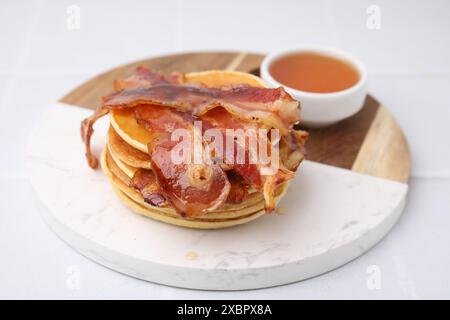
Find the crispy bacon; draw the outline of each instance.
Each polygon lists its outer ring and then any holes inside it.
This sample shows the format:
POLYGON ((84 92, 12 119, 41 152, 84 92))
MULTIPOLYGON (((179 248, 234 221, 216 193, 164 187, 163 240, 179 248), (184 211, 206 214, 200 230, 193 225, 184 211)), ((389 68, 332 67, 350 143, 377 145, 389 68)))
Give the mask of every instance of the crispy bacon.
POLYGON ((168 203, 164 194, 163 190, 157 180, 154 174, 151 170, 143 169, 138 169, 131 180, 130 186, 138 190, 141 194, 146 202, 154 206, 161 207, 167 207, 168 203))
POLYGON ((136 69, 134 73, 128 77, 123 79, 118 79, 114 81, 114 90, 119 91, 126 89, 144 88, 148 88, 158 84, 178 84, 184 82, 184 77, 182 74, 174 72, 167 76, 165 76, 157 72, 153 72, 149 69, 145 67, 141 66, 136 69))
POLYGON ((231 170, 227 172, 227 176, 230 183, 230 191, 227 198, 226 203, 234 204, 238 204, 241 203, 247 198, 249 185, 245 183, 245 181, 239 176, 234 172, 231 170))
POLYGON ((259 167, 255 164, 250 162, 250 154, 257 154, 258 149, 252 150, 247 140, 237 138, 234 134, 227 138, 230 135, 227 129, 233 129, 232 133, 237 132, 233 130, 253 130, 256 134, 259 127, 256 123, 242 121, 232 115, 223 108, 219 107, 211 110, 201 117, 204 131, 214 128, 219 130, 224 138, 222 150, 215 150, 216 152, 215 156, 218 162, 227 164, 247 181, 247 183, 261 190, 263 184, 263 180, 259 171, 259 167), (239 153, 243 156, 242 163, 238 163, 237 159, 239 153), (232 146, 227 145, 228 141, 232 141, 232 146))
MULTIPOLYGON (((274 193, 276 186, 292 178, 299 163, 303 158, 303 146, 306 135, 292 134, 293 125, 299 121, 299 103, 291 98, 282 88, 272 89, 252 87, 245 84, 219 88, 209 88, 200 86, 183 84, 185 78, 180 74, 164 76, 144 68, 138 68, 134 74, 125 79, 116 81, 114 86, 118 91, 103 98, 102 106, 95 111, 93 115, 82 122, 81 133, 86 146, 86 156, 91 167, 95 168, 99 162, 90 151, 90 141, 95 121, 113 109, 134 108, 134 114, 138 123, 154 133, 156 138, 148 146, 153 172, 141 168, 132 179, 131 186, 140 191, 146 201, 156 206, 165 206, 169 201, 182 216, 193 217, 215 209, 225 202, 238 203, 246 199, 249 184, 264 194, 266 211, 271 212, 275 205, 274 193), (184 162, 176 165, 171 157, 178 142, 170 141, 170 133, 179 128, 188 129, 193 134, 193 121, 200 118, 203 122, 205 128, 219 128, 222 132, 226 129, 273 128, 279 129, 282 136, 280 144, 283 154, 288 160, 286 165, 282 163, 279 170, 274 175, 264 176, 260 165, 250 163, 249 159, 257 150, 239 142, 234 142, 233 155, 235 159, 238 150, 243 151, 245 156, 245 163, 229 165, 232 171, 225 173, 219 164, 191 164, 184 162)), ((214 156, 223 160, 228 155, 219 153, 214 156)))
POLYGON ((185 217, 194 217, 213 210, 217 208, 224 203, 228 196, 230 189, 230 184, 225 173, 219 165, 196 164, 183 162, 179 164, 174 163, 171 158, 171 153, 177 142, 167 141, 156 146, 152 153, 152 166, 165 193, 178 213, 185 217))
POLYGON ((93 133, 93 125, 97 119, 105 115, 112 109, 133 108, 140 105, 157 105, 175 108, 181 111, 190 113, 199 117, 215 107, 221 106, 238 118, 264 124, 265 126, 279 129, 282 135, 286 135, 295 123, 299 121, 299 103, 291 98, 282 87, 275 89, 252 87, 245 85, 241 85, 219 88, 209 88, 191 85, 174 84, 173 81, 183 81, 183 77, 173 77, 167 78, 143 69, 137 72, 145 74, 130 77, 123 81, 116 84, 116 88, 126 88, 103 98, 102 106, 90 117, 84 120, 82 124, 82 136, 86 146, 86 156, 91 167, 97 167, 98 162, 90 150, 90 138, 93 133))
POLYGON ((306 155, 306 151, 305 144, 308 137, 308 132, 301 130, 293 130, 286 136, 281 138, 279 150, 280 150, 280 159, 283 159, 283 163, 284 167, 291 171, 296 172, 297 168, 306 155))
POLYGON ((91 138, 94 131, 93 126, 96 121, 100 118, 106 115, 109 111, 100 107, 96 109, 92 115, 82 121, 80 130, 82 139, 85 144, 85 155, 87 159, 89 166, 94 169, 98 167, 98 160, 96 156, 92 153, 90 143, 91 145, 91 138))
MULTIPOLYGON (((165 76, 157 72, 151 71, 150 69, 143 67, 138 67, 135 73, 128 77, 122 80, 117 80, 114 85, 116 90, 121 90, 129 88, 147 88, 156 85, 171 83, 170 84, 180 83, 184 81, 183 75, 177 73, 173 73, 169 76, 165 76)), ((90 145, 92 134, 94 133, 93 126, 98 119, 108 114, 110 110, 103 106, 99 106, 90 117, 83 120, 81 124, 81 135, 82 139, 85 144, 85 155, 88 161, 89 166, 94 169, 98 167, 98 160, 91 150, 90 145)))
POLYGON ((190 128, 194 120, 192 116, 188 113, 180 112, 173 109, 160 106, 138 106, 134 108, 134 114, 137 122, 148 130, 156 134, 162 135, 169 137, 174 130, 184 128, 190 128))
MULTIPOLYGON (((183 128, 190 132, 190 139, 194 137, 193 130, 192 117, 187 113, 179 112, 173 109, 159 106, 140 106, 135 108, 135 116, 138 122, 153 133, 158 138, 148 144, 152 166, 165 195, 171 202, 174 208, 183 216, 190 217, 203 214, 216 208, 223 204, 227 198, 230 190, 230 184, 225 173, 219 165, 194 164, 193 158, 186 158, 178 164, 172 158, 173 148, 177 146, 178 141, 171 141, 171 134, 174 130, 183 128)), ((187 141, 187 148, 192 147, 192 141, 187 141)))
POLYGON ((209 88, 190 85, 161 84, 148 88, 141 88, 119 91, 103 98, 103 108, 109 109, 122 108, 131 108, 141 105, 157 105, 174 108, 180 111, 189 112, 199 117, 219 105, 238 118, 249 121, 258 122, 270 128, 276 128, 280 130, 282 135, 286 135, 295 123, 299 121, 299 103, 291 98, 281 87, 276 89, 252 87, 247 85, 240 85, 218 88, 209 88))
MULTIPOLYGON (((258 148, 268 148, 268 145, 264 146, 260 145, 255 146, 251 146, 248 140, 240 139, 235 139, 235 135, 228 139, 224 138, 224 148, 225 152, 233 152, 233 155, 220 153, 216 154, 220 162, 225 162, 230 158, 234 160, 232 163, 227 163, 233 171, 239 175, 248 184, 264 194, 266 212, 272 212, 275 206, 275 190, 277 186, 293 178, 295 173, 296 167, 293 171, 286 167, 280 161, 278 164, 279 168, 277 172, 271 175, 265 175, 263 171, 265 166, 260 163, 251 162, 250 158, 258 159, 258 148), (244 159, 241 163, 236 161, 239 151, 244 155, 244 159), (226 141, 232 141, 233 145, 232 147, 226 145, 226 141)), ((215 108, 201 117, 203 123, 203 127, 207 129, 212 128, 219 129, 225 138, 229 134, 226 129, 243 130, 251 131, 255 132, 255 139, 259 133, 260 125, 251 122, 247 122, 237 118, 232 115, 223 108, 215 108)), ((299 150, 292 139, 287 140, 291 142, 285 152, 292 158, 295 150, 299 150)), ((297 164, 298 165, 302 157, 297 164)))

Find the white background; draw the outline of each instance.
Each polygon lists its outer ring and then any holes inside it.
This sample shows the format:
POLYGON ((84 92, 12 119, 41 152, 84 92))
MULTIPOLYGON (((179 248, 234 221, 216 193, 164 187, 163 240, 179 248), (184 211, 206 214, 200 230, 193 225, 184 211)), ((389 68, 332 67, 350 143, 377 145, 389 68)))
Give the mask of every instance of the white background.
POLYGON ((33 1, 1 0, 0 6, 0 298, 159 298, 163 299, 228 298, 450 298, 450 1, 440 1, 260 1, 161 0, 157 1, 33 1), (222 49, 267 52, 306 44, 314 44, 334 46, 350 51, 366 62, 369 72, 369 90, 393 112, 408 138, 412 154, 413 166, 407 206, 399 222, 384 240, 363 256, 337 270, 304 282, 268 289, 237 292, 212 292, 180 289, 149 283, 122 275, 98 265, 81 256, 57 238, 41 220, 25 171, 25 146, 30 129, 37 117, 48 105, 85 80, 100 72, 121 64, 155 55, 184 51, 222 49), (374 3, 381 9, 381 30, 367 29, 367 8, 374 3), (81 29, 71 30, 67 27, 67 9, 72 4, 81 8, 81 29), (366 284, 370 276, 366 270, 374 264, 380 271, 381 289, 372 291, 366 284), (77 289, 68 284, 72 270, 80 270, 80 285, 77 289))

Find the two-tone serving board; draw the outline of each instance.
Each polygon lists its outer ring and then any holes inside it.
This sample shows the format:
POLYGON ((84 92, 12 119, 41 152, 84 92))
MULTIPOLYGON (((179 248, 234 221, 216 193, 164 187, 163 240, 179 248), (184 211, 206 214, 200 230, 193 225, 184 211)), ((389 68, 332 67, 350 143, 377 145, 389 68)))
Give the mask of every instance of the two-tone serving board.
MULTIPOLYGON (((410 157, 405 137, 386 107, 382 106, 375 98, 368 96, 362 110, 354 116, 330 127, 319 129, 306 129, 310 132, 307 161, 302 164, 276 214, 268 215, 248 224, 224 230, 194 230, 168 225, 134 214, 118 200, 106 178, 100 170, 92 171, 87 167, 79 134, 79 124, 98 104, 101 97, 111 91, 113 81, 130 73, 141 64, 163 72, 177 71, 186 72, 214 69, 238 70, 257 74, 262 55, 237 52, 208 52, 183 54, 159 57, 133 63, 113 69, 91 79, 69 93, 47 111, 37 123, 29 142, 28 155, 28 167, 31 182, 43 206, 44 217, 52 229, 64 240, 81 253, 95 261, 113 269, 142 279, 182 287, 221 290, 260 288, 302 280, 336 268, 365 252, 385 235, 398 219, 404 206, 410 169, 410 157)), ((105 142, 107 119, 97 125, 93 143, 97 155, 105 142)))

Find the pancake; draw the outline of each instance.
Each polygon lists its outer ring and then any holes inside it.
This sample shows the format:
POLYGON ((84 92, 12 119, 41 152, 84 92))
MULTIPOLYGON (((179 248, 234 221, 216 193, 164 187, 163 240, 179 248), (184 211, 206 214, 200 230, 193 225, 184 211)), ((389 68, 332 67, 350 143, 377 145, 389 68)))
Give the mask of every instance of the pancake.
MULTIPOLYGON (((119 139, 122 141, 120 137, 117 135, 112 127, 110 127, 108 133, 107 147, 109 156, 111 157, 117 167, 131 179, 139 168, 148 169, 146 170, 151 170, 151 165, 149 166, 133 166, 133 159, 132 161, 125 152, 128 150, 132 149, 136 152, 141 152, 135 149, 134 149, 125 143, 118 144, 119 148, 121 148, 125 145, 127 146, 122 150, 118 150, 117 145, 115 147, 112 142, 112 139, 119 139)), ((248 194, 256 193, 257 191, 253 187, 249 186, 248 191, 247 189, 248 194)), ((124 181, 128 186, 129 180, 124 181)))
POLYGON ((215 70, 207 70, 209 71, 193 72, 185 74, 185 79, 187 83, 199 83, 204 84, 210 87, 217 87, 233 85, 238 84, 247 84, 254 87, 266 87, 264 81, 260 78, 251 74, 237 71, 215 70))
POLYGON ((119 159, 124 163, 132 167, 139 168, 147 169, 151 169, 151 165, 150 158, 147 151, 143 152, 131 146, 118 135, 112 126, 109 127, 107 139, 108 148, 113 157, 119 159))
MULTIPOLYGON (((140 168, 133 167, 125 163, 116 156, 111 150, 110 146, 107 143, 107 148, 108 154, 114 162, 115 164, 130 180, 139 169, 140 168)), ((128 184, 129 182, 123 181, 128 184)))
MULTIPOLYGON (((176 213, 174 209, 170 207, 164 208, 155 207, 145 202, 141 194, 134 189, 128 186, 130 179, 120 168, 116 163, 107 149, 103 150, 101 158, 101 167, 110 180, 121 201, 123 202, 134 211, 140 214, 160 221, 185 227, 204 229, 216 229, 234 226, 248 222, 257 218, 264 214, 264 202, 262 197, 259 193, 255 193, 249 196, 243 203, 235 205, 226 204, 216 210, 209 213, 202 217, 186 220, 176 213)), ((278 188, 276 192, 276 200, 279 201, 287 190, 288 182, 278 188)))
POLYGON ((156 212, 151 211, 130 199, 121 191, 117 188, 115 186, 114 189, 122 202, 123 202, 135 212, 144 216, 166 223, 174 225, 196 229, 221 229, 235 226, 243 224, 251 221, 265 214, 263 210, 238 219, 233 219, 218 221, 206 221, 190 220, 186 220, 180 217, 174 217, 160 214, 156 212))
MULTIPOLYGON (((114 109, 110 111, 110 125, 106 147, 101 156, 101 167, 110 180, 114 189, 122 202, 139 214, 164 222, 185 227, 204 229, 218 229, 246 223, 265 214, 265 202, 263 194, 250 187, 248 191, 248 195, 242 203, 235 204, 225 203, 216 209, 201 216, 193 218, 182 217, 171 206, 159 207, 146 202, 142 194, 137 190, 130 186, 130 182, 137 170, 142 169, 151 170, 151 163, 147 145, 156 138, 151 133, 135 120, 134 109, 114 109)), ((254 87, 266 87, 261 79, 255 76, 245 73, 233 71, 218 71, 197 72, 185 74, 185 83, 197 83, 211 87, 219 87, 240 84, 247 84, 254 87)), ((275 189, 275 202, 279 201, 287 190, 289 182, 285 182, 275 189)))
MULTIPOLYGON (((155 207, 145 202, 141 194, 133 188, 129 187, 131 178, 123 172, 111 156, 107 149, 104 150, 104 164, 103 169, 107 175, 112 180, 113 184, 123 191, 127 195, 144 206, 179 216, 172 207, 165 208, 155 207)), ((249 209, 256 209, 260 210, 264 208, 263 196, 259 192, 254 192, 250 194, 246 200, 239 204, 225 204, 204 216, 200 217, 200 219, 207 218, 224 218, 223 216, 218 214, 226 213, 228 218, 230 215, 234 217, 246 214, 249 209), (244 213, 236 211, 248 210, 244 213)), ((287 187, 287 182, 276 189, 276 197, 282 194, 287 187)))

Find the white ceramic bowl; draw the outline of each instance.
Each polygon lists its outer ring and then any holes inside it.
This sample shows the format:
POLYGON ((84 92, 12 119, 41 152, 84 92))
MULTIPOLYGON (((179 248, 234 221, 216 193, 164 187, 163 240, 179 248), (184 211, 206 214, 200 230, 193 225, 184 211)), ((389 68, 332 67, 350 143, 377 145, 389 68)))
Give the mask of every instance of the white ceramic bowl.
POLYGON ((367 92, 367 72, 363 63, 357 58, 348 53, 335 48, 323 47, 307 47, 296 49, 283 51, 266 56, 261 65, 261 77, 269 87, 277 87, 281 86, 296 99, 300 101, 302 110, 301 114, 302 124, 312 127, 321 127, 329 125, 349 117, 358 112, 363 106, 367 92), (300 52, 311 53, 315 53, 336 58, 345 61, 354 67, 358 72, 360 77, 358 82, 350 88, 340 91, 329 93, 316 93, 303 91, 291 88, 275 80, 270 73, 270 67, 273 62, 282 57, 291 54, 300 52))

